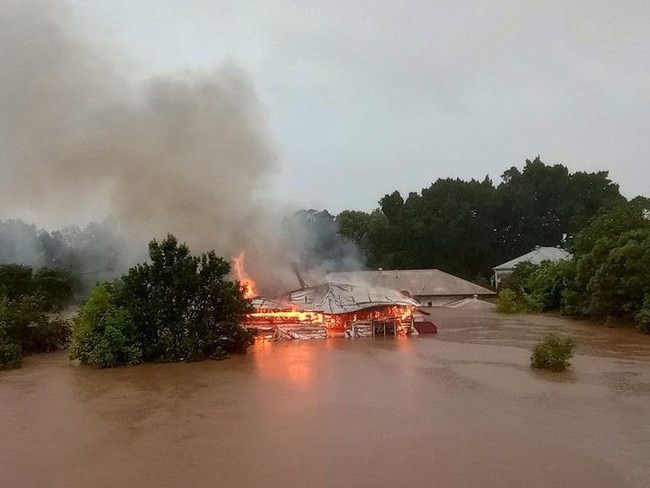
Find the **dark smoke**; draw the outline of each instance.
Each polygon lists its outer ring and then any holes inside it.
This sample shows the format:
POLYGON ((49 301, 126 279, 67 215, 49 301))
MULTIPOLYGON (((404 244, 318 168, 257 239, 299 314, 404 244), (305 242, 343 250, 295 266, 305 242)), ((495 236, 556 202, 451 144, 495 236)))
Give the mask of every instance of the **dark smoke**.
POLYGON ((171 232, 195 251, 214 249, 226 258, 247 249, 247 267, 262 284, 285 286, 294 281, 290 270, 291 246, 280 231, 279 213, 271 212, 265 196, 280 165, 253 87, 245 73, 233 65, 225 65, 209 73, 184 73, 155 77, 136 84, 129 76, 124 59, 108 54, 115 50, 92 39, 83 39, 66 4, 56 1, 3 0, 0 13, 0 218, 23 218, 50 229, 76 222, 86 222, 114 215, 121 230, 140 246, 153 237, 161 238, 171 232))

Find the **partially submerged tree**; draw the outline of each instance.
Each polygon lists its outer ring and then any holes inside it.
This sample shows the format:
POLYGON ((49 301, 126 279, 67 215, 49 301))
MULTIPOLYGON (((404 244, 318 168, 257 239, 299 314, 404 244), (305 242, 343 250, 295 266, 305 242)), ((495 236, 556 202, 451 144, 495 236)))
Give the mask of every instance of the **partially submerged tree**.
POLYGON ((650 293, 650 220, 648 216, 650 201, 644 198, 636 198, 598 216, 577 236, 573 245, 576 262, 575 277, 566 296, 567 311, 572 314, 600 318, 613 317, 631 320, 642 307, 646 296, 650 293))
POLYGON ((545 369, 555 372, 563 372, 570 364, 570 359, 572 358, 575 346, 575 341, 569 337, 562 338, 557 333, 548 333, 544 339, 536 344, 533 349, 533 353, 530 360, 531 367, 545 369))
POLYGON ((149 244, 150 263, 140 264, 130 269, 127 274, 113 284, 102 283, 92 293, 73 320, 72 356, 86 364, 106 367, 150 361, 171 362, 224 357, 231 352, 243 352, 252 342, 252 335, 240 326, 243 316, 251 308, 239 285, 227 279, 230 269, 229 263, 211 252, 193 256, 185 244, 179 244, 174 236, 170 235, 160 243, 154 240, 149 244))
POLYGON ((56 269, 42 268, 34 273, 31 267, 17 264, 0 265, 0 370, 19 366, 23 355, 38 352, 49 352, 66 346, 70 335, 70 328, 67 321, 52 314, 68 303, 72 296, 71 279, 68 273, 56 269))

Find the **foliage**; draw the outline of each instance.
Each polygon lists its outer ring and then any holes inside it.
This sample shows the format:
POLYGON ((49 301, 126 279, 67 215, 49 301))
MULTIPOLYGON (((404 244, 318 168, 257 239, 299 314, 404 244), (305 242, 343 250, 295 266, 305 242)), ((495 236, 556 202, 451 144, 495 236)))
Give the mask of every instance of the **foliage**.
POLYGON ((71 282, 74 293, 79 296, 85 296, 98 280, 111 280, 117 278, 126 269, 125 262, 136 262, 134 248, 120 230, 115 220, 107 219, 101 223, 93 222, 82 228, 72 226, 49 232, 18 220, 0 221, 0 263, 14 263, 34 267, 44 267, 67 271, 75 279, 71 282))
POLYGON ((412 192, 406 198, 396 191, 381 198, 378 210, 370 214, 362 212, 344 211, 336 218, 340 233, 359 245, 365 254, 367 266, 373 268, 381 267, 386 269, 435 268, 472 280, 491 277, 491 267, 533 249, 535 245, 554 246, 570 242, 586 223, 602 209, 611 207, 623 201, 617 186, 609 180, 607 172, 587 173, 570 173, 564 165, 545 165, 538 156, 533 160, 527 160, 522 170, 513 167, 503 173, 501 183, 496 187, 488 177, 482 180, 439 179, 419 193, 412 192))
POLYGON ((0 266, 0 296, 5 297, 10 300, 16 300, 22 296, 30 294, 32 287, 32 275, 33 271, 31 267, 18 264, 5 264, 0 266))
POLYGON ((517 302, 517 294, 512 289, 508 288, 503 288, 498 292, 496 304, 496 310, 501 313, 516 313, 520 310, 517 302))
POLYGON ((550 333, 541 341, 536 344, 533 349, 533 353, 530 360, 531 367, 546 369, 556 372, 564 371, 570 364, 570 359, 572 358, 575 346, 575 341, 570 337, 562 338, 557 333, 550 333))
POLYGON ((572 260, 556 262, 544 262, 538 265, 523 263, 517 266, 512 276, 502 284, 510 289, 499 295, 498 306, 500 310, 511 312, 527 311, 529 303, 538 304, 541 311, 560 310, 566 315, 581 316, 605 320, 611 318, 637 321, 641 330, 650 330, 646 299, 650 294, 650 203, 648 199, 639 197, 629 202, 620 203, 596 216, 570 243, 574 256, 572 260))
POLYGON ((510 288, 502 288, 497 295, 496 308, 497 311, 503 313, 536 313, 541 311, 542 305, 533 297, 527 294, 520 288, 518 292, 510 288))
POLYGON ((32 293, 40 297, 46 310, 60 311, 73 300, 74 279, 72 273, 67 270, 43 267, 36 270, 32 278, 32 293))
POLYGON ((85 364, 101 367, 113 367, 123 364, 136 364, 141 361, 142 351, 136 340, 134 323, 126 310, 117 306, 117 291, 119 284, 101 283, 93 290, 88 300, 83 303, 78 313, 73 319, 73 330, 71 348, 71 356, 80 360, 85 364))
POLYGON ((575 263, 571 260, 556 261, 558 262, 544 261, 537 265, 530 263, 521 263, 516 266, 513 274, 516 281, 517 285, 521 287, 522 293, 529 296, 531 301, 537 304, 538 311, 543 311, 560 310, 563 305, 564 296, 571 282, 574 273, 575 263))
POLYGON ((646 334, 650 334, 650 294, 646 294, 643 305, 640 310, 636 313, 635 318, 639 328, 642 332, 646 334))
POLYGON ((0 370, 14 369, 20 367, 22 360, 22 350, 19 345, 12 341, 11 341, 6 332, 2 323, 0 321, 0 370))
POLYGON ((0 265, 0 368, 19 367, 22 355, 39 352, 49 352, 66 346, 69 340, 70 330, 69 324, 63 319, 50 316, 50 312, 64 303, 69 295, 63 292, 58 279, 61 275, 55 270, 39 270, 35 275, 30 267, 16 264, 0 265))
POLYGON ((2 264, 0 268, 0 295, 10 300, 17 300, 27 296, 33 296, 39 298, 42 311, 59 311, 72 300, 73 288, 73 277, 69 271, 51 268, 40 268, 35 271, 29 266, 17 264, 2 264))
POLYGON ((104 283, 95 288, 73 321, 72 357, 85 363, 101 367, 112 367, 124 364, 133 364, 143 361, 181 361, 223 357, 232 352, 243 352, 252 342, 252 335, 239 325, 251 305, 243 296, 241 286, 226 279, 230 269, 230 264, 212 252, 192 257, 186 244, 179 244, 175 237, 170 235, 160 243, 154 240, 149 245, 150 263, 140 264, 132 268, 115 284, 104 283))
POLYGON ((650 292, 650 221, 647 214, 650 203, 645 199, 638 198, 616 207, 596 217, 576 238, 573 244, 573 250, 576 256, 575 276, 570 290, 566 293, 565 308, 568 313, 599 318, 612 317, 630 319, 642 308, 645 296, 650 292))
POLYGON ((58 317, 50 317, 46 312, 42 301, 33 296, 27 296, 15 301, 4 299, 0 304, 0 322, 9 340, 20 346, 23 353, 49 352, 66 347, 70 336, 70 328, 68 322, 58 317))

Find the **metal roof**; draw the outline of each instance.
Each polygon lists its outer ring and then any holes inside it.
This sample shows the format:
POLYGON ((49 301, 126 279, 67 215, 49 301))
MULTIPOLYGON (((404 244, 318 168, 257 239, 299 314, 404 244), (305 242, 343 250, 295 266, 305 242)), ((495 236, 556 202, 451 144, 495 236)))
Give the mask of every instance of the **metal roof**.
POLYGON ((411 296, 452 296, 495 295, 493 291, 452 275, 436 269, 416 269, 412 270, 380 270, 330 273, 326 277, 326 281, 353 283, 373 287, 409 292, 411 296))
POLYGON ((534 250, 497 266, 492 269, 495 271, 509 271, 514 269, 517 264, 524 262, 529 262, 533 264, 539 264, 544 261, 555 261, 568 260, 572 258, 572 255, 568 252, 560 248, 554 247, 536 247, 534 250))
POLYGON ((330 282, 294 291, 287 296, 288 301, 303 310, 333 314, 349 313, 371 308, 387 306, 419 306, 418 302, 396 291, 389 289, 371 288, 348 283, 341 283, 330 282))

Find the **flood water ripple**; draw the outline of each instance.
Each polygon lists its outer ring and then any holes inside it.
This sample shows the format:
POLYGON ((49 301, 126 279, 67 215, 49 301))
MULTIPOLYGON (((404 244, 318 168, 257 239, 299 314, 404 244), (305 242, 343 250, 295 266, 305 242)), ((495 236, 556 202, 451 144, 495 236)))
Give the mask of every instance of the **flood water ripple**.
POLYGON ((362 487, 434 486, 439 487, 619 487, 646 488, 650 474, 650 338, 631 330, 609 329, 552 317, 501 316, 490 312, 434 309, 432 317, 441 331, 436 337, 337 339, 256 344, 247 354, 224 361, 187 364, 152 364, 108 370, 96 370, 71 364, 65 352, 31 357, 20 371, 0 372, 0 486, 12 488, 61 487, 362 487), (572 334, 579 346, 570 371, 561 375, 529 369, 530 346, 551 329, 572 334))

